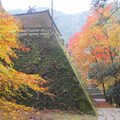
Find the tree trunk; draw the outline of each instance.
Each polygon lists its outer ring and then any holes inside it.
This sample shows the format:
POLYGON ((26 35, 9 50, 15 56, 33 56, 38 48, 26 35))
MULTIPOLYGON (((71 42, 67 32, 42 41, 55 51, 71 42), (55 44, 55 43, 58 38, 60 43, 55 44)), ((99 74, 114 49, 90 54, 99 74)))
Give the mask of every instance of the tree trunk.
POLYGON ((118 98, 119 109, 120 107, 120 93, 119 95, 120 89, 120 78, 119 81, 119 87, 118 92, 119 100, 118 98))
MULTIPOLYGON (((114 2, 116 6, 117 10, 118 8, 118 0, 114 0, 114 2)), ((120 20, 120 14, 118 9, 117 12, 118 20, 120 20)))
POLYGON ((119 106, 119 89, 117 85, 118 83, 116 79, 115 81, 115 85, 117 93, 117 94, 115 98, 116 104, 116 108, 120 107, 119 106))
POLYGON ((107 100, 105 88, 104 83, 102 83, 104 95, 107 103, 107 100))

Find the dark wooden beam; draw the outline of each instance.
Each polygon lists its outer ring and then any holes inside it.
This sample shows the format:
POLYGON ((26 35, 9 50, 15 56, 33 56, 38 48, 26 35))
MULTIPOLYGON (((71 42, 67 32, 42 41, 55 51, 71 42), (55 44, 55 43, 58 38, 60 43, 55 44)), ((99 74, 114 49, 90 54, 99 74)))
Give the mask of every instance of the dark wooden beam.
POLYGON ((51 33, 53 33, 53 0, 51 0, 51 15, 52 19, 51 21, 51 25, 52 29, 51 27, 51 33))

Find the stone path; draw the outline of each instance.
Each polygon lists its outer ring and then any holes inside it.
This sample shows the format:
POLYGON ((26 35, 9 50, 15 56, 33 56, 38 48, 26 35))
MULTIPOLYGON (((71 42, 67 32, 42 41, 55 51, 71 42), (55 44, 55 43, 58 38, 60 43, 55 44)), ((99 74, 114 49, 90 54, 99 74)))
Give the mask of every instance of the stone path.
POLYGON ((96 108, 98 115, 98 120, 120 120, 120 108, 96 108))
POLYGON ((101 93, 101 91, 97 88, 91 86, 93 85, 89 85, 88 89, 90 94, 93 99, 94 103, 97 108, 96 109, 98 117, 98 120, 120 120, 120 108, 116 108, 114 105, 110 105, 110 103, 106 102, 105 98, 104 97, 103 93, 101 93))
POLYGON ((110 105, 110 103, 106 102, 105 99, 94 99, 94 102, 97 108, 96 107, 98 118, 98 120, 120 120, 120 108, 115 108, 115 106, 114 105, 110 105))

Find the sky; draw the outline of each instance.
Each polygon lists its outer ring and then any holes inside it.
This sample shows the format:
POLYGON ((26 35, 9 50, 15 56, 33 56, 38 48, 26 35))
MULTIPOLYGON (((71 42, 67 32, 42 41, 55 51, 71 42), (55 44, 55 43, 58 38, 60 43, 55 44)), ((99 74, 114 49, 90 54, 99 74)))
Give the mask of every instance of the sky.
MULTIPOLYGON (((90 6, 91 0, 53 0, 53 5, 54 10, 57 10, 67 14, 71 14, 80 13, 84 11, 86 11, 90 9, 91 5, 90 6)), ((6 11, 11 10, 20 9, 27 10, 29 9, 28 6, 33 7, 35 4, 37 9, 37 7, 47 7, 51 8, 51 2, 52 0, 1 0, 2 2, 2 4, 6 11)), ((113 2, 115 0, 108 0, 113 2)), ((118 0, 119 1, 120 3, 120 0, 118 0)))
MULTIPOLYGON (((54 9, 62 12, 68 14, 80 13, 84 11, 86 11, 90 9, 90 1, 92 0, 53 0, 53 6, 54 9)), ((37 9, 37 7, 47 7, 51 8, 51 2, 52 0, 1 0, 2 2, 2 4, 4 8, 6 11, 14 9, 19 9, 28 10, 28 6, 33 7, 35 4, 37 9)))

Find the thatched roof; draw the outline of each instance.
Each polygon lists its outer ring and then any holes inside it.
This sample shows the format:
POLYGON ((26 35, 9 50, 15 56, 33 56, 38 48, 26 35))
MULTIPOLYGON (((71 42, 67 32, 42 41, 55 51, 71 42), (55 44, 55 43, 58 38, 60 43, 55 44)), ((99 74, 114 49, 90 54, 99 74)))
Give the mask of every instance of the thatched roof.
POLYGON ((61 36, 61 34, 59 30, 53 20, 50 14, 49 10, 45 10, 45 11, 38 12, 26 13, 20 14, 16 14, 12 15, 17 19, 20 19, 25 25, 25 29, 26 27, 29 28, 44 27, 49 27, 47 28, 51 27, 53 21, 53 28, 57 35, 58 33, 58 36, 61 36), (25 20, 25 24, 24 22, 25 20))

